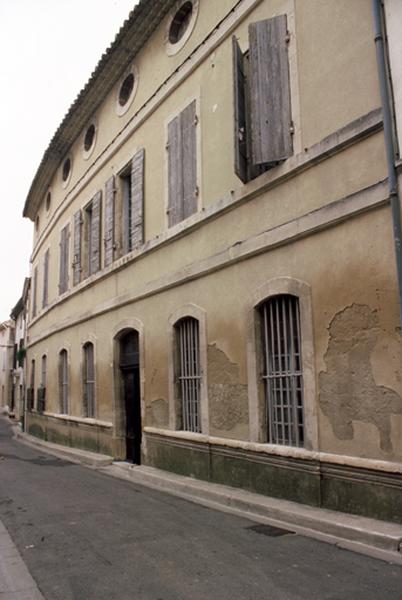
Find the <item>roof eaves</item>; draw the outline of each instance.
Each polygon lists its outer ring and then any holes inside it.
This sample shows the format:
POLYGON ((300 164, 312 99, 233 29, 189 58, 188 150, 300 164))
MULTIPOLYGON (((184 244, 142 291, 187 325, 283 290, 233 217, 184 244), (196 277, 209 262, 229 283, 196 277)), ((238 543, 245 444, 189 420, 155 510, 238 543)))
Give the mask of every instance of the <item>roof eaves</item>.
POLYGON ((74 142, 108 93, 123 74, 138 52, 175 3, 177 0, 140 0, 120 29, 111 45, 106 49, 86 84, 72 104, 52 138, 46 150, 30 187, 23 210, 23 216, 34 220, 42 198, 45 194, 47 186, 74 142))

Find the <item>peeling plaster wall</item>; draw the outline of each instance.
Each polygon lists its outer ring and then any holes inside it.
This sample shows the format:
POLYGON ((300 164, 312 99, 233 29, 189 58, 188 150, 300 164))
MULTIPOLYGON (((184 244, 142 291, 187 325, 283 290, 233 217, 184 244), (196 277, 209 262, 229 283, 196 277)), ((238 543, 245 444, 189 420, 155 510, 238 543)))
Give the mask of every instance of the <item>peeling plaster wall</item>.
POLYGON ((247 383, 240 383, 239 366, 235 363, 230 361, 229 357, 215 344, 210 344, 208 348, 208 387, 210 430, 211 435, 216 435, 224 437, 234 437, 240 439, 247 439, 248 429, 248 396, 247 383))
POLYGON ((380 451, 392 456, 393 448, 391 437, 391 418, 393 414, 402 414, 402 398, 393 388, 376 384, 371 361, 371 356, 381 331, 377 311, 370 309, 369 305, 353 304, 334 316, 329 327, 329 344, 324 358, 326 365, 326 371, 322 371, 319 376, 319 398, 320 408, 330 421, 335 436, 340 440, 352 440, 355 434, 354 425, 356 421, 374 425, 378 430, 380 451))

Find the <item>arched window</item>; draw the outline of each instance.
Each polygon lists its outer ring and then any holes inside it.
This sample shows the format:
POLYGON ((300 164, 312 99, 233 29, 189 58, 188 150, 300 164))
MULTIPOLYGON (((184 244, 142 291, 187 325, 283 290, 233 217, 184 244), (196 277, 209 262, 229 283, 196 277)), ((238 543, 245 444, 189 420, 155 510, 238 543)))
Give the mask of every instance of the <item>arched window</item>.
POLYGON ((42 387, 46 387, 47 371, 47 356, 45 355, 42 356, 41 369, 41 385, 42 387))
POLYGON ((95 418, 95 380, 94 357, 94 345, 90 342, 85 344, 83 349, 84 353, 84 375, 83 380, 84 402, 84 416, 88 418, 95 418))
POLYGON ((295 296, 288 294, 281 294, 272 297, 260 305, 261 329, 264 366, 262 378, 264 382, 266 406, 268 442, 276 444, 295 446, 304 446, 303 371, 301 349, 301 337, 299 299, 295 296))
POLYGON ((175 323, 176 339, 176 379, 178 386, 178 392, 181 402, 182 428, 188 431, 201 432, 201 420, 200 407, 201 385, 200 351, 199 336, 199 325, 198 320, 192 317, 186 317, 175 323))
POLYGON ((68 355, 67 350, 64 349, 59 352, 59 404, 60 414, 68 414, 69 410, 69 389, 68 366, 68 355))

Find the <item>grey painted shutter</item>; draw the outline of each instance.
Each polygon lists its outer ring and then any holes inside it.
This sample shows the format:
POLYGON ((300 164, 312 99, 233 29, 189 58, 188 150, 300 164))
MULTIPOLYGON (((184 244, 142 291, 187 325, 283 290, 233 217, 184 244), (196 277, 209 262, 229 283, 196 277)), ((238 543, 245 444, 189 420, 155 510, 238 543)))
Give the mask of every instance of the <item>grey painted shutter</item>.
POLYGON ((168 223, 169 227, 173 226, 183 219, 183 191, 182 168, 182 136, 180 114, 168 124, 168 141, 167 145, 168 157, 168 223))
POLYGON ((47 306, 48 302, 48 285, 49 263, 49 249, 47 249, 44 256, 43 277, 43 287, 42 306, 43 308, 47 306))
POLYGON ((244 66, 244 57, 235 36, 232 37, 233 55, 233 72, 234 94, 234 160, 235 158, 234 169, 236 174, 243 182, 247 182, 247 142, 246 119, 245 73, 244 66))
POLYGON ((111 265, 114 259, 115 231, 115 179, 113 175, 106 183, 105 190, 105 238, 104 242, 105 248, 105 255, 104 260, 105 262, 105 266, 111 265))
POLYGON ((183 217, 184 219, 196 212, 197 208, 198 191, 197 186, 197 163, 196 134, 197 119, 196 114, 196 104, 195 99, 191 104, 184 109, 181 114, 182 144, 182 152, 183 206, 183 217))
POLYGON ((90 274, 97 272, 100 268, 100 251, 101 229, 101 204, 102 192, 98 191, 92 201, 92 214, 90 238, 90 246, 89 250, 90 262, 90 274))
POLYGON ((33 298, 32 313, 32 317, 35 317, 37 313, 37 284, 38 272, 38 268, 37 265, 34 269, 33 278, 33 298))
POLYGON ((61 232, 60 249, 60 262, 59 285, 59 293, 61 294, 65 292, 68 288, 68 269, 69 231, 69 225, 66 225, 61 232))
POLYGON ((82 251, 82 212, 80 208, 74 215, 74 245, 73 268, 73 285, 77 284, 81 281, 82 263, 81 253, 82 251))
POLYGON ((251 116, 252 158, 253 164, 273 164, 285 159, 292 154, 290 86, 287 44, 287 26, 286 15, 282 15, 249 25, 250 57, 250 94, 251 116))
POLYGON ((134 249, 143 244, 144 240, 144 158, 145 154, 144 149, 140 149, 135 155, 132 160, 131 177, 131 201, 132 205, 131 210, 131 249, 134 249))

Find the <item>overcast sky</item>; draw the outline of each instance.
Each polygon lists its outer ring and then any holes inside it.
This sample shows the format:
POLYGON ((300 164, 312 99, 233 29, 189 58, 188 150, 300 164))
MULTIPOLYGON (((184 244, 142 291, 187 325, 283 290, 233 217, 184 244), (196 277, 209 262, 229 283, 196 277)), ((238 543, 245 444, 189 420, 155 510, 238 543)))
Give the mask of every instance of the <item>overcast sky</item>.
POLYGON ((137 0, 0 0, 0 171, 1 175, 0 210, 0 323, 8 318, 11 310, 21 296, 24 278, 30 274, 29 258, 32 249, 33 225, 30 220, 22 218, 23 207, 32 180, 50 140, 72 102, 85 84, 104 51, 110 44, 137 0))

